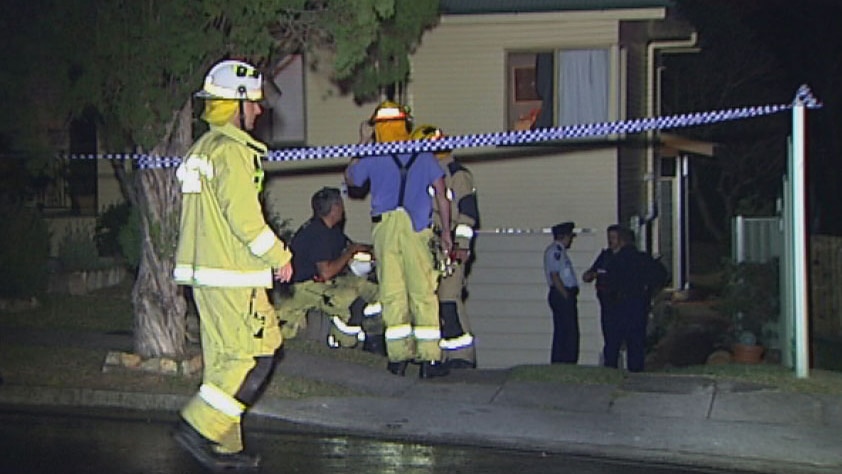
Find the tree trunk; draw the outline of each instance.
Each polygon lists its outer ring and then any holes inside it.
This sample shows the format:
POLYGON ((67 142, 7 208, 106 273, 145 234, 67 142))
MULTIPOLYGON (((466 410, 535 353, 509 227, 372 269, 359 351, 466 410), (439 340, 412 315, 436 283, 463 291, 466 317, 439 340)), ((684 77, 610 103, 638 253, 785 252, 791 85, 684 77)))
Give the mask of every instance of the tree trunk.
MULTIPOLYGON (((178 226, 181 204, 181 195, 174 168, 147 169, 136 172, 136 188, 137 208, 141 217, 141 259, 132 295, 135 320, 134 335, 134 351, 143 358, 167 356, 180 359, 186 352, 186 305, 183 293, 173 280, 174 256, 178 235, 178 226)), ((165 137, 151 154, 157 156, 184 156, 192 140, 191 118, 192 108, 189 100, 174 116, 165 137)))

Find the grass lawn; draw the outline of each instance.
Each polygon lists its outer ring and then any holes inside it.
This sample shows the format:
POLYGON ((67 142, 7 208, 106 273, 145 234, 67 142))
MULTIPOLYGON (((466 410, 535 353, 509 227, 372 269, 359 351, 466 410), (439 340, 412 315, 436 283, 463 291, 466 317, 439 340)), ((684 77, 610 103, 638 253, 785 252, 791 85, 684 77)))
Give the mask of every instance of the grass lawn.
MULTIPOLYGON (((196 391, 200 382, 199 377, 167 376, 131 371, 102 371, 106 353, 100 349, 19 345, 11 341, 0 346, 0 371, 8 384, 40 386, 56 388, 81 388, 191 395, 196 391)), ((40 301, 40 306, 32 310, 13 312, 0 312, 0 328, 5 327, 40 329, 61 329, 100 332, 128 332, 132 330, 133 320, 131 301, 131 282, 104 289, 83 296, 49 295, 40 301)), ((267 395, 284 398, 302 398, 316 396, 335 396, 352 394, 347 388, 308 379, 278 374, 267 388, 267 395)), ((327 347, 307 341, 287 341, 287 348, 316 354, 331 352, 327 347)), ((382 363, 382 358, 367 353, 348 356, 364 364, 368 355, 382 363)))
MULTIPOLYGON (((17 345, 12 342, 0 346, 0 370, 8 383, 68 387, 87 387, 101 389, 149 391, 178 394, 192 394, 198 385, 200 379, 146 374, 133 372, 101 372, 105 355, 102 350, 70 348, 36 347, 17 345)), ((132 330, 131 281, 121 285, 82 296, 49 295, 38 308, 17 312, 0 312, 0 327, 45 328, 105 332, 124 332, 132 330)), ((765 385, 792 392, 819 393, 842 395, 842 373, 824 370, 812 370, 809 379, 797 379, 792 370, 770 364, 748 365, 725 365, 697 366, 668 370, 663 373, 678 375, 704 375, 720 380, 733 380, 765 385)), ((529 365, 513 368, 511 376, 521 380, 589 384, 620 384, 625 376, 624 372, 598 367, 555 365, 529 365)), ((295 398, 352 394, 345 388, 305 378, 275 377, 267 392, 276 397, 295 398)), ((320 342, 293 338, 285 343, 288 350, 341 359, 382 369, 383 357, 366 352, 355 350, 332 350, 320 342)))
POLYGON ((127 281, 117 286, 78 296, 50 294, 39 300, 40 305, 35 309, 13 312, 0 312, 0 326, 27 328, 74 329, 72 330, 106 332, 131 330, 133 325, 133 317, 131 301, 131 282, 127 281))

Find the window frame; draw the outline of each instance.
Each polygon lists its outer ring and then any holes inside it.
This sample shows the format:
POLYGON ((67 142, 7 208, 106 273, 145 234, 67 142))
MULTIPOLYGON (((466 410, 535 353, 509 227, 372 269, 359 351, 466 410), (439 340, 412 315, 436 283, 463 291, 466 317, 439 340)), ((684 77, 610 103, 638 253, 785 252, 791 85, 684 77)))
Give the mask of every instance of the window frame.
POLYGON ((575 51, 605 51, 607 55, 607 91, 606 110, 603 121, 614 121, 618 119, 623 109, 621 99, 624 93, 621 88, 625 81, 620 73, 622 60, 621 49, 616 45, 580 45, 551 48, 520 48, 505 51, 505 88, 506 92, 505 125, 507 130, 519 130, 528 129, 533 122, 538 118, 534 116, 535 109, 542 107, 542 100, 516 101, 516 93, 515 70, 528 67, 529 61, 524 58, 530 57, 533 70, 536 56, 543 53, 553 53, 553 86, 554 95, 552 100, 554 107, 552 127, 559 127, 561 122, 561 113, 558 107, 561 89, 559 59, 564 52, 575 51))

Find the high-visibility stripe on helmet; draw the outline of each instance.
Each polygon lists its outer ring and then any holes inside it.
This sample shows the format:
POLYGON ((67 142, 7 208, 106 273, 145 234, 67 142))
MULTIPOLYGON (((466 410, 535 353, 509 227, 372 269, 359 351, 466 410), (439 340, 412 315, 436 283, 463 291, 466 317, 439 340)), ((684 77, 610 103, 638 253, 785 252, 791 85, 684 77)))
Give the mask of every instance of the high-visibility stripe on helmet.
POLYGON ((233 418, 239 418, 242 414, 244 410, 244 405, 231 396, 222 391, 221 389, 211 384, 203 383, 199 390, 199 396, 209 405, 215 409, 233 418))
POLYGON ((405 120, 407 116, 405 110, 401 108, 391 107, 383 107, 376 111, 372 120, 375 121, 401 120, 405 120))
POLYGON ((243 87, 238 90, 231 90, 230 88, 218 86, 214 84, 206 82, 203 87, 202 93, 201 97, 220 99, 238 100, 259 101, 263 100, 263 92, 261 88, 253 88, 251 89, 243 87))
POLYGON ((272 248, 277 240, 275 233, 267 226, 259 235, 248 244, 251 253, 259 257, 263 256, 266 253, 272 248))

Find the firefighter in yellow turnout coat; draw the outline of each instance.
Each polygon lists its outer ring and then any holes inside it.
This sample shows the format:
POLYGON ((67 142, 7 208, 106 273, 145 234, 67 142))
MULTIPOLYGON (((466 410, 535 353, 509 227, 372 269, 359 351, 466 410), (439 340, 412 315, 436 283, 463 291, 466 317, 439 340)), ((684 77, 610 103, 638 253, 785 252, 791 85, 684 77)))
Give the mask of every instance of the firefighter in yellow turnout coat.
MULTIPOLYGON (((470 322, 464 307, 463 294, 466 284, 465 267, 470 256, 471 246, 475 231, 479 224, 479 215, 475 189, 472 175, 469 170, 456 161, 448 150, 435 153, 445 173, 445 183, 447 190, 447 197, 451 207, 451 225, 449 230, 453 237, 454 249, 451 255, 452 263, 441 276, 437 290, 441 327, 441 340, 440 345, 443 351, 443 358, 450 368, 476 368, 476 360, 474 338, 470 326, 470 322)), ((445 136, 440 129, 431 125, 421 125, 415 129, 411 135, 412 140, 428 139, 433 140, 445 136)), ((439 209, 435 206, 434 225, 439 232, 443 231, 439 209)))
POLYGON ((243 412, 256 402, 274 368, 282 338, 277 318, 266 292, 274 280, 287 281, 292 277, 291 253, 265 222, 258 197, 264 180, 260 162, 267 148, 248 134, 261 110, 257 101, 262 100, 262 76, 252 65, 238 61, 226 60, 215 65, 206 76, 204 88, 195 95, 206 100, 203 118, 211 127, 189 150, 177 171, 183 197, 174 278, 180 284, 191 286, 200 316, 204 371, 200 390, 181 411, 182 419, 174 435, 176 441, 210 470, 257 468, 259 457, 243 453, 241 422, 243 412))

